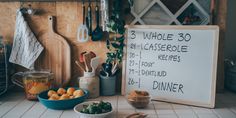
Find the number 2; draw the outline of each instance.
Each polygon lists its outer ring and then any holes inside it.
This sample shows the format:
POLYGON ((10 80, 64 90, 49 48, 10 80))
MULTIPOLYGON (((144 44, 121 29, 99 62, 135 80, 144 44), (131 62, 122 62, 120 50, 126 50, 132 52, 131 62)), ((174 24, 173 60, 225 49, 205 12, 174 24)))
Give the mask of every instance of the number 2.
POLYGON ((134 85, 135 82, 134 82, 133 78, 129 78, 128 84, 130 85, 134 85))

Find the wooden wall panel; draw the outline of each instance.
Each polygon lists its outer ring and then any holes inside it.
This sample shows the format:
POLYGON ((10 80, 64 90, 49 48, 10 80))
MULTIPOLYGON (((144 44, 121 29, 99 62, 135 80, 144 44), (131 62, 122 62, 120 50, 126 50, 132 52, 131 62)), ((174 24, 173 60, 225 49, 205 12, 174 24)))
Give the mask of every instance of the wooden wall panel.
POLYGON ((80 24, 81 20, 80 22, 81 15, 77 9, 77 7, 80 7, 80 4, 76 2, 57 2, 56 6, 57 18, 57 32, 63 36, 71 41, 74 40, 76 35, 78 24, 80 24))
MULTIPOLYGON (((81 2, 25 2, 25 6, 31 4, 33 9, 38 9, 40 12, 40 14, 32 16, 27 16, 26 18, 28 22, 34 33, 38 36, 42 33, 47 29, 47 16, 50 15, 56 16, 57 21, 55 30, 60 34, 67 39, 71 47, 72 53, 72 79, 73 79, 72 83, 76 84, 77 77, 82 75, 82 73, 74 63, 74 61, 78 59, 80 53, 84 51, 90 51, 88 50, 94 51, 97 55, 101 57, 101 64, 106 58, 106 54, 107 50, 105 46, 105 40, 94 42, 90 41, 85 43, 80 43, 76 41, 76 35, 77 29, 82 22, 82 13, 81 2)), ((20 6, 20 2, 0 2, 0 10, 1 8, 0 17, 0 36, 1 34, 6 41, 12 42, 14 34, 15 24, 15 19, 16 11, 20 6)), ((221 31, 221 38, 219 47, 223 49, 223 43, 225 28, 226 11, 227 5, 226 7, 226 2, 221 0, 216 0, 221 3, 219 3, 220 8, 217 18, 217 24, 219 24, 221 31)), ((221 91, 224 87, 223 70, 223 51, 221 50, 219 54, 219 61, 218 80, 217 84, 221 91)), ((94 14, 94 8, 95 4, 93 2, 93 21, 95 21, 94 14)), ((93 30, 95 27, 97 23, 93 22, 93 30)), ((86 2, 86 6, 88 5, 86 2)))
MULTIPOLYGON (((82 6, 81 2, 25 2, 23 6, 27 7, 29 3, 33 7, 31 8, 39 10, 38 14, 32 16, 28 15, 27 14, 26 19, 30 27, 37 37, 41 35, 47 31, 48 25, 48 15, 51 15, 56 16, 56 26, 55 31, 57 32, 61 35, 66 38, 71 47, 72 59, 72 79, 71 84, 74 85, 78 85, 77 82, 77 77, 83 75, 82 71, 76 66, 74 62, 78 59, 80 53, 84 51, 92 51, 96 53, 101 58, 100 62, 103 63, 106 58, 106 53, 107 51, 104 40, 96 42, 91 41, 84 43, 80 43, 76 40, 76 36, 77 30, 79 26, 82 22, 82 6)), ((20 3, 18 2, 0 2, 0 8, 2 12, 0 12, 1 17, 0 18, 0 33, 4 38, 6 40, 10 42, 12 42, 14 34, 15 24, 15 20, 16 10, 20 7, 20 3)), ((94 30, 96 25, 95 20, 95 15, 94 17, 95 7, 94 9, 95 4, 93 2, 92 6, 93 6, 92 10, 93 18, 93 28, 94 30)), ((18 67, 17 66, 18 70, 22 70, 24 68, 18 67)), ((87 2, 86 5, 86 9, 88 5, 88 3, 87 2)), ((97 74, 99 70, 100 69, 97 69, 97 74)), ((36 67, 39 68, 41 67, 36 67)))
POLYGON ((36 36, 37 37, 43 33, 47 31, 48 27, 48 16, 51 15, 56 16, 56 3, 54 2, 47 3, 43 2, 29 2, 25 3, 25 7, 26 6, 29 4, 33 5, 32 6, 32 8, 39 10, 39 14, 37 15, 28 15, 27 14, 26 19, 30 27, 35 34, 36 36))
POLYGON ((0 20, 0 35, 2 35, 4 39, 5 39, 10 42, 12 42, 12 41, 14 34, 15 23, 16 9, 20 8, 19 7, 19 3, 17 2, 12 3, 11 1, 11 3, 7 2, 3 3, 0 3, 0 10, 1 8, 0 17, 1 15, 0 20))

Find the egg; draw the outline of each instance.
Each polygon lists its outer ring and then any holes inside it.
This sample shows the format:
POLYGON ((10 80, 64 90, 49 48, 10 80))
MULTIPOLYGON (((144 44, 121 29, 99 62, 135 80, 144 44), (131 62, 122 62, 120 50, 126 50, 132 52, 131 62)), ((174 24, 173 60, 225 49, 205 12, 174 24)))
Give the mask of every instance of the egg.
POLYGON ((67 89, 67 94, 71 95, 69 96, 73 95, 73 93, 75 90, 75 88, 71 87, 67 89))
POLYGON ((50 97, 54 94, 56 94, 58 93, 53 90, 49 90, 48 93, 48 97, 50 97))
POLYGON ((84 91, 80 89, 78 90, 77 90, 73 92, 73 96, 80 97, 84 95, 84 91))
POLYGON ((65 94, 66 92, 67 91, 63 88, 59 88, 57 91, 58 94, 61 95, 65 94))

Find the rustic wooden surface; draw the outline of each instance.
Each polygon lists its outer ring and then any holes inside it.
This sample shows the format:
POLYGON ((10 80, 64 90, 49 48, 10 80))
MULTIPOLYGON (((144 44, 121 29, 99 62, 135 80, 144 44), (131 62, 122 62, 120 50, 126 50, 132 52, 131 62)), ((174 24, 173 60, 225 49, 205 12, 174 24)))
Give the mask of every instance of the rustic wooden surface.
MULTIPOLYGON (((38 10, 38 14, 29 16, 27 14, 26 19, 33 32, 35 33, 36 37, 39 37, 47 28, 48 21, 47 19, 48 15, 51 15, 56 17, 56 24, 55 30, 67 40, 71 48, 71 63, 72 67, 71 70, 72 76, 71 85, 75 86, 78 85, 77 81, 77 77, 79 76, 83 76, 83 75, 82 71, 78 68, 74 62, 79 59, 79 54, 84 51, 92 51, 96 53, 101 59, 100 58, 100 63, 104 62, 106 58, 106 54, 107 50, 105 44, 105 40, 95 42, 89 41, 85 43, 81 43, 77 42, 76 37, 77 29, 82 22, 82 7, 81 2, 24 2, 24 7, 28 7, 28 4, 31 4, 32 8, 38 10)), ((16 10, 20 8, 20 3, 18 2, 0 2, 0 8, 2 12, 0 12, 0 32, 4 39, 8 41, 8 42, 12 42, 13 40, 15 25, 15 20, 16 10)), ((94 29, 96 25, 95 20, 93 17, 93 30, 94 29)), ((94 11, 96 9, 92 9, 93 16, 95 18, 94 11)), ((95 4, 95 3, 91 4, 94 8, 95 4)), ((85 3, 86 7, 89 3, 85 3)), ((99 69, 97 69, 98 73, 99 69)))
MULTIPOLYGON (((32 8, 39 10, 41 12, 37 15, 31 16, 27 16, 27 20, 29 24, 36 36, 38 36, 42 31, 46 29, 45 25, 47 24, 47 16, 50 15, 56 16, 58 22, 56 27, 56 31, 64 37, 65 37, 71 47, 72 51, 72 78, 71 85, 77 85, 77 77, 82 75, 82 71, 76 66, 74 62, 78 59, 78 56, 81 52, 90 50, 95 52, 101 58, 100 62, 104 62, 106 58, 106 54, 107 50, 105 46, 105 40, 94 42, 90 41, 85 43, 78 43, 76 40, 76 34, 78 26, 82 23, 82 14, 81 2, 24 2, 24 6, 28 6, 28 4, 32 4, 32 8)), ((12 42, 14 34, 15 24, 15 15, 16 11, 20 6, 20 2, 0 2, 0 8, 2 12, 0 12, 0 33, 7 41, 12 42)), ((226 20, 227 6, 227 2, 223 0, 217 0, 218 2, 219 9, 217 13, 217 23, 220 27, 221 31, 220 37, 219 53, 218 74, 217 89, 222 91, 224 87, 224 71, 223 58, 224 60, 223 53, 223 43, 224 35, 226 28, 226 20)), ((134 17, 129 16, 127 21, 134 17)), ((93 21, 93 27, 94 29, 96 24, 93 21)), ((93 8, 96 5, 92 4, 93 8)), ((88 5, 86 2, 86 6, 88 5)), ((94 15, 94 8, 93 13, 94 15)))
MULTIPOLYGON (((168 103, 157 101, 150 101, 149 105, 144 109, 137 109, 133 108, 129 103, 128 105, 126 98, 123 96, 118 95, 112 96, 101 96, 98 98, 85 100, 88 101, 93 101, 102 100, 111 103, 114 111, 108 118, 124 118, 130 114, 137 112, 142 112, 148 114, 147 118, 235 118, 236 116, 236 106, 235 108, 236 103, 235 99, 236 97, 235 93, 229 92, 227 91, 223 94, 217 94, 216 105, 216 109, 210 109, 198 107, 183 105, 178 104, 168 103)), ((0 97, 0 117, 3 118, 78 118, 79 116, 72 109, 66 110, 55 110, 49 109, 44 106, 40 103, 36 101, 29 101, 24 98, 24 93, 20 92, 8 92, 8 93, 0 97)))
POLYGON ((36 65, 35 63, 36 68, 41 69, 49 69, 53 72, 55 79, 54 78, 55 86, 56 87, 60 87, 64 86, 65 88, 69 82, 71 78, 71 49, 68 43, 62 36, 57 34, 55 30, 54 32, 54 27, 56 18, 51 16, 49 16, 48 19, 47 30, 46 30, 40 35, 39 35, 38 39, 44 47, 44 50, 37 60, 36 65))

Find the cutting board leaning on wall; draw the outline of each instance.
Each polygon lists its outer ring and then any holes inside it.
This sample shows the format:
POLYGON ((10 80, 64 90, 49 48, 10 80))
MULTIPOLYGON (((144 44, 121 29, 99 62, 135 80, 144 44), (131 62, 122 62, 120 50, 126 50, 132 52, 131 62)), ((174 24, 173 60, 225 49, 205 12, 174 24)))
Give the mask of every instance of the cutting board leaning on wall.
POLYGON ((41 34, 40 34, 38 38, 44 47, 45 48, 43 52, 38 59, 36 63, 36 68, 39 69, 48 69, 54 73, 54 83, 55 87, 64 87, 69 83, 71 76, 71 52, 70 47, 67 41, 60 35, 56 33, 55 34, 54 27, 55 17, 51 16, 48 16, 48 29, 41 34))

